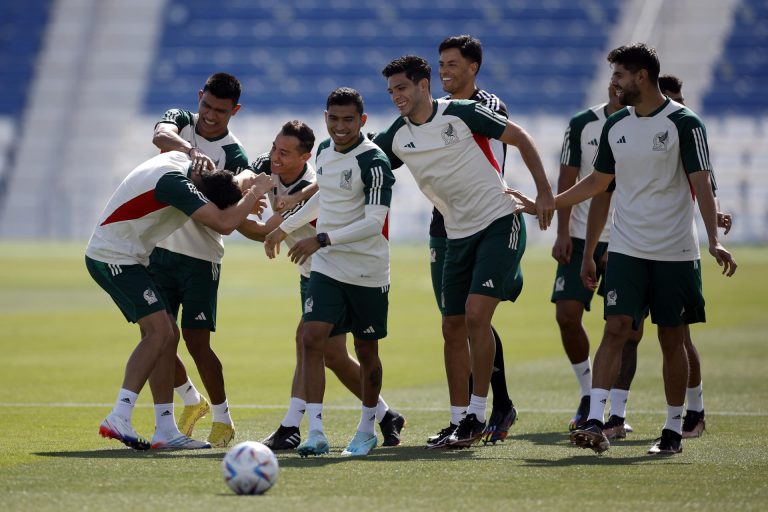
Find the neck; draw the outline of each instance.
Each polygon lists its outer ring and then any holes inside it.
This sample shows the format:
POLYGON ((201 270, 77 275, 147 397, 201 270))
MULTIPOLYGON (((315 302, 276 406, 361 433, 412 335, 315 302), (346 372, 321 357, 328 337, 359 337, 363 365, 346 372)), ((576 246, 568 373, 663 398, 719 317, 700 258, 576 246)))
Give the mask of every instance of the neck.
POLYGON ((304 169, 304 165, 294 170, 284 173, 280 175, 280 180, 283 185, 287 185, 295 182, 297 178, 301 175, 304 169))
POLYGON ((424 100, 408 117, 410 121, 417 124, 421 124, 427 121, 431 117, 433 109, 433 99, 430 94, 424 100))
POLYGON ((467 100, 471 98, 474 94, 477 89, 476 85, 473 81, 473 83, 469 84, 461 90, 449 95, 451 99, 462 99, 467 100))
POLYGON ((657 88, 641 94, 641 100, 635 106, 635 110, 638 116, 647 116, 659 109, 666 99, 657 88))

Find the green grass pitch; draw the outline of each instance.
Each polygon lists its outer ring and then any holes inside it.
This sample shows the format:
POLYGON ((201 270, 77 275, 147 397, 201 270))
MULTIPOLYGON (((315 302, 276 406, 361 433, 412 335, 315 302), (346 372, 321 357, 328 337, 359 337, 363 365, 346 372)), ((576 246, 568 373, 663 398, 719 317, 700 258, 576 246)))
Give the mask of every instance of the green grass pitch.
MULTIPOLYGON (((768 346, 768 248, 734 247, 739 270, 733 278, 722 277, 712 257, 703 254, 704 283, 709 323, 692 327, 692 336, 702 356, 707 430, 702 438, 685 442, 683 454, 665 459, 644 455, 665 419, 660 352, 653 327, 648 327, 639 351, 638 371, 629 400, 628 420, 636 430, 601 457, 569 445, 565 429, 578 401, 578 388, 560 343, 549 296, 555 267, 546 247, 530 247, 524 259, 525 289, 518 303, 501 305, 493 322, 503 338, 509 389, 521 415, 505 443, 461 451, 433 452, 422 449, 426 438, 447 424, 448 412, 439 317, 431 291, 426 246, 395 246, 392 251, 389 335, 379 346, 384 367, 384 398, 409 418, 402 447, 376 450, 366 459, 350 460, 339 455, 357 425, 360 404, 329 374, 325 425, 332 447, 331 455, 311 460, 280 452, 281 472, 276 486, 262 497, 233 496, 221 478, 220 463, 225 451, 138 453, 98 436, 98 425, 116 397, 127 358, 138 340, 138 328, 125 322, 111 301, 86 274, 82 253, 84 244, 3 244, 0 253, 0 411, 0 501, 3 510, 356 510, 603 510, 764 510, 768 501, 768 346)), ((297 270, 284 257, 268 262, 259 244, 228 243, 220 290, 218 329, 213 342, 224 364, 228 395, 239 440, 261 440, 278 425, 287 404, 294 357, 293 333, 300 311, 297 270)), ((151 437, 153 421, 149 389, 145 387, 134 415, 137 431, 151 437)), ((585 319, 594 351, 601 333, 600 307, 585 319)), ((209 416, 197 424, 196 437, 208 436, 209 416)), ((188 364, 193 380, 201 384, 193 368, 188 364)))

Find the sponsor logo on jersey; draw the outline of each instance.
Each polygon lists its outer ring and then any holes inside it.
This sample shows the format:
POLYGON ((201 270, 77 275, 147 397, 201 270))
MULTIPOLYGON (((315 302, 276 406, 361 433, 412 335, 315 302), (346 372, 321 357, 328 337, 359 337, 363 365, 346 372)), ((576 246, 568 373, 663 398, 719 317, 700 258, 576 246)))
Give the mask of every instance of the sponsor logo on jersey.
POLYGON ((623 136, 617 141, 617 145, 618 144, 626 143, 626 139, 625 136, 623 136))
POLYGON ((609 306, 616 306, 617 302, 617 294, 616 290, 611 290, 607 293, 606 298, 606 305, 609 306))
POLYGON ((556 292, 560 292, 564 291, 565 284, 565 280, 563 276, 558 276, 556 280, 555 286, 555 290, 556 292))
POLYGON ((437 259, 437 256, 435 248, 430 248, 430 262, 432 263, 436 263, 437 259))
POLYGON ((453 125, 450 122, 447 127, 442 131, 441 135, 443 139, 446 146, 457 143, 459 142, 459 138, 453 125))
POLYGON ((667 144, 669 137, 669 131, 661 132, 655 134, 653 138, 653 148, 652 146, 653 151, 667 151, 667 144))
POLYGON ((312 297, 308 297, 305 302, 304 307, 304 313, 311 313, 313 310, 313 299, 312 297))
POLYGON ((317 175, 321 175, 323 174, 322 169, 322 167, 318 167, 320 168, 317 168, 316 173, 317 175))
POLYGON ((403 146, 405 148, 410 148, 415 149, 415 145, 414 142, 411 141, 403 146))
POLYGON ((598 140, 595 138, 594 138, 588 142, 588 145, 597 146, 599 145, 598 140))
POLYGON ((347 170, 343 170, 341 174, 340 184, 340 188, 347 190, 352 190, 352 168, 347 170))
POLYGON ((143 297, 149 306, 150 305, 151 305, 157 302, 158 302, 158 300, 153 290, 149 289, 146 289, 143 293, 143 297))

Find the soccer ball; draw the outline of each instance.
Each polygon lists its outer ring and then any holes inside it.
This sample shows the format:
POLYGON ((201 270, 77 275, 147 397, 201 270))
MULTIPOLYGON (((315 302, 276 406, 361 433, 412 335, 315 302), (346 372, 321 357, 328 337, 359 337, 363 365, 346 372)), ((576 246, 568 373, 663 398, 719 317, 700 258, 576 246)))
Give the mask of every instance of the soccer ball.
POLYGON ((236 445, 229 450, 222 461, 222 471, 224 479, 230 488, 237 494, 245 495, 262 494, 273 486, 277 478, 279 470, 277 459, 274 454, 268 447, 261 443, 253 441, 245 441, 236 445))

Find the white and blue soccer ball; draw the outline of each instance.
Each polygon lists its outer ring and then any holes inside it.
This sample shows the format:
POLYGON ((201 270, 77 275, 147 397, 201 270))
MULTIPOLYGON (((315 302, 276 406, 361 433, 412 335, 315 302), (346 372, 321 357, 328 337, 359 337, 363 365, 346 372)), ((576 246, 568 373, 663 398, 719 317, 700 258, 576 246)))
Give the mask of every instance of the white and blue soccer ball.
POLYGON ((246 495, 262 494, 272 487, 276 481, 279 471, 278 461, 274 454, 268 447, 261 443, 253 441, 244 441, 231 448, 224 457, 222 464, 222 471, 224 479, 229 487, 237 494, 246 495))

